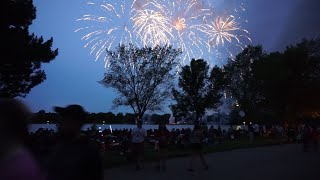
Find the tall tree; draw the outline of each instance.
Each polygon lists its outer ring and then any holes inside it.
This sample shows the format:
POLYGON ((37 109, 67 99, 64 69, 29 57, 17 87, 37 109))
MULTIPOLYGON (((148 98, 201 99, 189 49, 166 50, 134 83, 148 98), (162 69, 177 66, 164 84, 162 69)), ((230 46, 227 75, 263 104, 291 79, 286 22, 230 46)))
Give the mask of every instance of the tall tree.
POLYGON ((229 60, 227 64, 224 67, 225 72, 226 76, 226 90, 231 92, 232 96, 237 102, 239 106, 239 109, 245 113, 245 120, 250 121, 256 120, 259 113, 260 109, 263 105, 265 99, 260 90, 261 84, 255 77, 254 79, 253 70, 253 64, 265 57, 265 54, 261 46, 249 46, 242 51, 242 52, 238 54, 234 60, 229 60))
POLYGON ((286 103, 288 100, 288 96, 285 94, 288 94, 288 80, 289 76, 288 72, 288 68, 285 61, 283 61, 283 54, 278 52, 274 52, 267 55, 259 61, 256 62, 253 66, 253 74, 254 78, 258 80, 261 84, 260 89, 260 93, 265 97, 264 104, 264 108, 269 110, 270 114, 272 114, 274 119, 277 119, 279 122, 279 118, 286 108, 286 103))
POLYGON ((0 4, 1 12, 1 18, 0 25, 2 38, 1 39, 2 44, 0 54, 1 54, 0 71, 0 97, 13 97, 20 96, 25 97, 27 93, 29 93, 31 89, 42 82, 46 79, 46 74, 41 68, 41 63, 48 63, 56 57, 58 53, 58 50, 51 50, 53 40, 52 38, 45 42, 42 37, 38 37, 33 34, 29 34, 29 27, 34 19, 36 18, 36 9, 33 4, 33 0, 1 0, 0 4))
POLYGON ((174 73, 173 69, 176 64, 177 58, 181 53, 181 51, 174 49, 170 46, 165 46, 163 47, 157 46, 153 48, 146 47, 142 48, 137 48, 131 44, 129 45, 119 45, 115 51, 107 51, 108 57, 110 61, 110 65, 105 74, 103 79, 99 82, 108 88, 110 87, 115 89, 119 93, 120 97, 114 99, 113 102, 115 106, 127 106, 131 107, 138 118, 142 118, 143 114, 148 110, 161 110, 163 104, 171 95, 170 91, 173 86, 174 73))
POLYGON ((204 114, 206 109, 212 107, 216 107, 219 103, 220 98, 221 96, 219 92, 219 85, 222 72, 218 67, 214 67, 209 75, 209 65, 204 60, 200 59, 196 60, 192 59, 190 64, 183 67, 179 75, 179 81, 178 86, 182 89, 173 89, 172 91, 173 97, 177 104, 171 106, 172 111, 175 117, 187 117, 194 114, 197 122, 204 114))
POLYGON ((214 66, 211 71, 208 83, 209 83, 209 88, 208 101, 209 99, 208 106, 210 108, 215 108, 219 106, 221 102, 220 101, 222 92, 225 88, 225 74, 224 69, 221 68, 217 66, 214 66))

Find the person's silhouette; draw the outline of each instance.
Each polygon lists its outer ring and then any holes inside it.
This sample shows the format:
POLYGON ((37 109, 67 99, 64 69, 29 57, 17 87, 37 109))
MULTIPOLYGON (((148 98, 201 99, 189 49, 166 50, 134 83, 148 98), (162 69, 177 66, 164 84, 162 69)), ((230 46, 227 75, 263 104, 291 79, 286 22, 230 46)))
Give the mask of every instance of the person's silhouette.
POLYGON ((41 180, 45 179, 45 175, 40 169, 38 164, 28 149, 24 146, 26 138, 28 134, 27 129, 28 119, 31 115, 31 113, 27 107, 23 103, 19 101, 14 99, 10 99, 0 98, 0 180, 22 180, 26 179, 35 180, 41 180))
POLYGON ((49 163, 49 169, 48 167, 49 176, 48 176, 50 180, 68 180, 72 179, 81 180, 87 179, 94 180, 98 180, 103 179, 103 173, 102 160, 100 154, 99 148, 94 142, 90 142, 89 138, 83 137, 80 136, 81 128, 85 121, 86 113, 82 107, 78 105, 70 105, 64 108, 62 107, 54 107, 55 112, 59 113, 62 117, 58 125, 58 140, 59 142, 49 163))

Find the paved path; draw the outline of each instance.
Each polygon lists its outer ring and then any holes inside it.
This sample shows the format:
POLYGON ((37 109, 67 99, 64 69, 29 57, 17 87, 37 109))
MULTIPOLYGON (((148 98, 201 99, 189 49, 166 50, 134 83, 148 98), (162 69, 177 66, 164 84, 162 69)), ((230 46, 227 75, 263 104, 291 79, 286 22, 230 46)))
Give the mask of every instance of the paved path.
POLYGON ((189 158, 178 158, 167 160, 167 172, 159 172, 155 170, 153 163, 146 163, 145 168, 138 172, 136 172, 133 165, 110 169, 105 171, 105 180, 130 180, 135 179, 144 180, 175 180, 186 180, 191 179, 204 180, 208 179, 213 180, 320 180, 320 152, 309 152, 305 153, 301 151, 301 145, 293 144, 287 145, 237 150, 210 154, 205 155, 209 165, 209 170, 207 171, 202 169, 200 165, 200 161, 196 161, 196 172, 186 172, 189 158))

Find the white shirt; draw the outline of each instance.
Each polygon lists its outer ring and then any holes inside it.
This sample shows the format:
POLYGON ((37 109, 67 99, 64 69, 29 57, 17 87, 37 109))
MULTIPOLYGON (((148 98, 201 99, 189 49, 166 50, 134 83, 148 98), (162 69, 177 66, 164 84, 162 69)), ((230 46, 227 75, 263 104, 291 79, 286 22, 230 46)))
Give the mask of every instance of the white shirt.
POLYGON ((145 139, 145 138, 147 135, 147 133, 145 129, 141 127, 142 128, 137 128, 133 129, 131 134, 132 136, 132 142, 135 143, 142 143, 145 139))

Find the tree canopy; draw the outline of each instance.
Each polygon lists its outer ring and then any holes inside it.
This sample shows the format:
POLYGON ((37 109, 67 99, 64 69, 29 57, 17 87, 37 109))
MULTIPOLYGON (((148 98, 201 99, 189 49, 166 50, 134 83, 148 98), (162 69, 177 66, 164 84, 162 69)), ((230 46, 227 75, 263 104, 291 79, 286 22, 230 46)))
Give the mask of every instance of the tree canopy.
POLYGON ((202 59, 192 59, 190 65, 183 66, 179 76, 179 81, 178 85, 181 89, 173 89, 172 92, 174 99, 177 103, 177 104, 171 106, 172 111, 175 117, 186 117, 190 116, 195 113, 196 122, 204 114, 206 109, 211 107, 212 108, 217 107, 219 104, 221 96, 220 90, 223 80, 222 70, 218 67, 214 67, 209 74, 209 65, 202 59))
POLYGON ((175 74, 174 69, 177 63, 177 59, 181 52, 180 50, 174 49, 170 46, 157 46, 153 48, 148 47, 138 48, 131 44, 127 45, 119 45, 115 51, 107 51, 108 56, 110 63, 106 73, 104 74, 104 78, 99 82, 108 88, 110 87, 115 89, 119 96, 113 100, 114 107, 123 106, 127 106, 131 107, 136 115, 137 115, 140 119, 147 110, 153 111, 162 109, 163 104, 171 95, 171 90, 173 86, 173 81, 175 74))
POLYGON ((320 99, 318 92, 320 89, 320 39, 316 39, 314 40, 304 40, 294 45, 288 46, 284 52, 279 52, 271 53, 256 64, 254 68, 255 69, 254 73, 257 79, 259 79, 263 84, 261 90, 267 101, 268 108, 270 108, 280 119, 295 119, 302 114, 300 113, 316 111, 320 110, 318 103, 320 99))
POLYGON ((46 79, 46 74, 41 68, 41 63, 48 63, 58 55, 58 50, 51 50, 53 40, 52 38, 44 42, 43 37, 39 37, 29 33, 29 27, 34 19, 36 18, 36 9, 33 4, 33 0, 2 0, 0 4, 1 10, 1 18, 0 25, 2 37, 0 72, 0 97, 15 97, 20 96, 24 97, 34 87, 42 82, 46 79))
POLYGON ((264 98, 259 89, 261 84, 258 80, 254 78, 253 71, 253 64, 258 61, 265 56, 265 54, 261 46, 248 46, 232 60, 230 59, 226 65, 224 66, 226 82, 226 91, 230 92, 233 99, 235 99, 237 104, 240 111, 244 112, 247 120, 251 121, 256 118, 259 114, 261 103, 263 103, 264 98))
MULTIPOLYGON (((275 122, 296 120, 305 113, 320 112, 320 107, 318 103, 320 99, 318 92, 320 89, 320 39, 313 40, 304 40, 294 45, 288 46, 284 52, 278 52, 264 53, 261 46, 250 46, 246 48, 238 55, 234 61, 230 60, 224 67, 226 75, 226 89, 230 91, 232 97, 240 105, 235 109, 237 112, 242 111, 245 113, 244 119, 248 121, 256 121, 267 120, 275 122)), ((236 116, 236 112, 233 112, 233 116, 236 116)))

